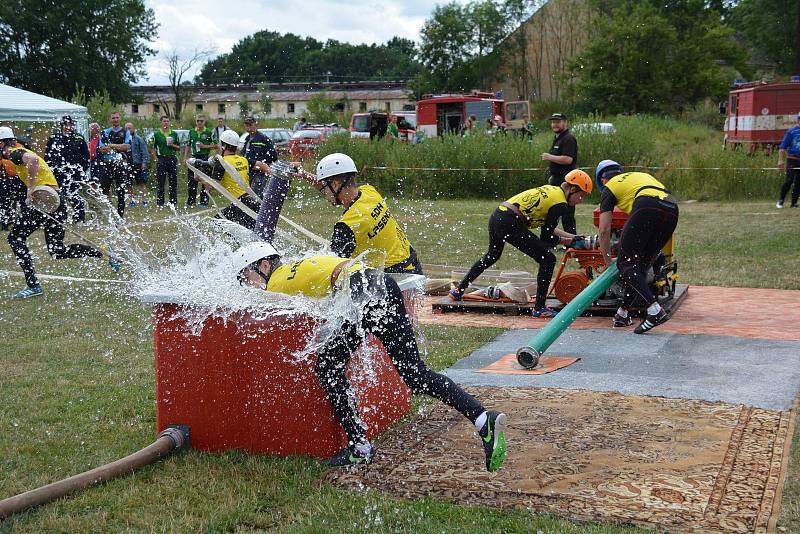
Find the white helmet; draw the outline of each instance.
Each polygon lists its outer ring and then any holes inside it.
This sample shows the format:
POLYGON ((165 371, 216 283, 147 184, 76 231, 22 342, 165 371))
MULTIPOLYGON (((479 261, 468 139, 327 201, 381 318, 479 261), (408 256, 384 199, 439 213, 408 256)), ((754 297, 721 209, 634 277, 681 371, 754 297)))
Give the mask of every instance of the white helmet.
POLYGON ((4 126, 0 128, 0 140, 3 140, 16 139, 16 137, 11 127, 4 126))
POLYGON ((273 256, 279 255, 278 251, 269 243, 261 241, 250 243, 241 247, 232 254, 231 263, 237 275, 244 269, 256 261, 273 256))
POLYGON ((239 135, 236 131, 228 129, 224 131, 220 136, 220 142, 229 145, 233 147, 238 147, 239 143, 239 135))
POLYGON ((357 173, 358 170, 352 158, 342 153, 333 153, 322 158, 317 165, 317 180, 326 180, 335 176, 348 173, 357 173))

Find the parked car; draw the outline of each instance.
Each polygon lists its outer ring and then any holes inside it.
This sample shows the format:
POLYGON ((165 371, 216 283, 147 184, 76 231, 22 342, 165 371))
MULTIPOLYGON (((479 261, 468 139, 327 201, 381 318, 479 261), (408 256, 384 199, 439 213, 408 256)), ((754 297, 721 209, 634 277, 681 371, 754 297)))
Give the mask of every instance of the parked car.
POLYGON ((258 130, 258 131, 270 138, 273 142, 276 148, 280 151, 288 150, 288 143, 293 134, 292 130, 285 128, 263 128, 258 130))
POLYGON ((301 160, 312 156, 317 147, 325 142, 329 131, 323 128, 304 128, 294 133, 288 143, 289 154, 294 158, 301 160))
POLYGON ((397 117, 397 122, 400 141, 409 142, 413 139, 416 129, 416 112, 412 111, 399 111, 388 114, 383 112, 356 113, 352 115, 349 129, 351 138, 358 138, 371 139, 376 137, 380 138, 385 135, 388 122, 388 117, 393 116, 397 117))

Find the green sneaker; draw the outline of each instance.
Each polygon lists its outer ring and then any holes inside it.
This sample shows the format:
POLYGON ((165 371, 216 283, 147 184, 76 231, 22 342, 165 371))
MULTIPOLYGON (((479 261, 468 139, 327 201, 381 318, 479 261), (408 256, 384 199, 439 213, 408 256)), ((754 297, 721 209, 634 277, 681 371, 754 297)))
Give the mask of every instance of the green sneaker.
POLYGON ((365 454, 357 449, 354 444, 342 449, 329 459, 323 462, 326 465, 333 467, 343 467, 371 463, 374 456, 374 448, 370 446, 369 452, 365 454))
POLYGON ((505 436, 506 414, 496 411, 491 410, 487 412, 488 416, 487 421, 479 432, 479 434, 482 440, 485 454, 487 471, 493 472, 499 469, 503 464, 505 459, 507 446, 505 436))

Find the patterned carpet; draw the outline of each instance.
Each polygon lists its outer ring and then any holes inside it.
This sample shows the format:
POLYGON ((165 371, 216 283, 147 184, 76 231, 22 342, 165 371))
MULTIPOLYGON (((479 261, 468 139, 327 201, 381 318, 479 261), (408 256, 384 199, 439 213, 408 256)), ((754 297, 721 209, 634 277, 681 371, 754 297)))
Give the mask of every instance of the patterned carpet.
POLYGON ((789 445, 790 412, 778 412, 730 404, 556 389, 470 388, 471 392, 487 406, 505 411, 509 417, 509 454, 505 466, 495 474, 484 472, 482 447, 473 427, 455 411, 436 403, 405 426, 391 431, 379 444, 375 463, 361 469, 328 471, 325 478, 336 486, 356 491, 376 490, 398 498, 430 497, 461 504, 519 508, 548 512, 574 519, 633 524, 676 532, 764 532, 774 526, 779 500, 780 477, 789 445))

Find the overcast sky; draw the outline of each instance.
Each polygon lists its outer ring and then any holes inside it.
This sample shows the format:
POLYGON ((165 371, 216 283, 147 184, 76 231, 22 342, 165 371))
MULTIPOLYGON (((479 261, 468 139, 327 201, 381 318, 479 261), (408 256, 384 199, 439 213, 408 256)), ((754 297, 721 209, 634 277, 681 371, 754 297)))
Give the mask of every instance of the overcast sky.
MULTIPOLYGON (((159 53, 149 58, 146 65, 146 77, 139 80, 139 84, 168 84, 166 65, 162 57, 173 49, 183 54, 189 53, 196 48, 215 48, 217 55, 227 52, 242 38, 264 29, 281 33, 291 33, 323 41, 333 39, 354 44, 384 43, 395 35, 418 41, 420 29, 437 4, 437 0, 282 0, 168 0, 164 1, 146 0, 147 6, 153 9, 159 26, 158 35, 151 47, 159 53)), ((188 73, 188 78, 192 78, 197 71, 188 73)), ((440 5, 447 0, 439 0, 440 5)))

